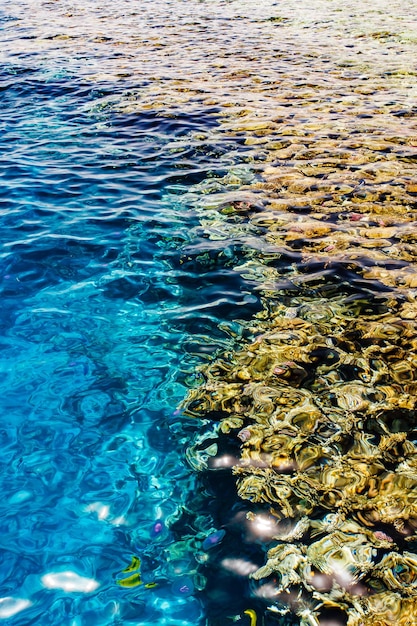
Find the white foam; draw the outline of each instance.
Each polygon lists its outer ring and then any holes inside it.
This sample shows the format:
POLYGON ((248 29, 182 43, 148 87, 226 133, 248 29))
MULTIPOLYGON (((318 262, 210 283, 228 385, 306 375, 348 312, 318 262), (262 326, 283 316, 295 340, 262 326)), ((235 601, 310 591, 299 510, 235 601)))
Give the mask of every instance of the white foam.
POLYGON ((64 571, 62 572, 54 572, 46 574, 41 578, 41 581, 44 586, 50 589, 62 589, 67 592, 78 592, 89 593, 94 591, 99 587, 99 583, 94 579, 83 577, 72 571, 64 571))
POLYGON ((28 608, 33 603, 26 599, 17 598, 9 597, 4 597, 0 599, 0 619, 7 619, 28 608))

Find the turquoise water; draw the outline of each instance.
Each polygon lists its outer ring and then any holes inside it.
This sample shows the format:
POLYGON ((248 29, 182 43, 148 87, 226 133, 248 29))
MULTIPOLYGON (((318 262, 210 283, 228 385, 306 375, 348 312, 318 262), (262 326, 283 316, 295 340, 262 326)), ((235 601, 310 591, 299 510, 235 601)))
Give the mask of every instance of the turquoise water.
MULTIPOLYGON (((120 588, 116 582, 135 554, 143 556, 142 579, 149 582, 161 576, 164 565, 161 553, 172 540, 164 521, 178 511, 184 496, 178 484, 186 490, 192 480, 179 455, 179 448, 170 444, 169 419, 184 391, 178 375, 184 356, 185 330, 173 330, 169 317, 180 303, 182 289, 166 280, 166 258, 172 241, 187 240, 187 214, 179 220, 177 199, 163 192, 172 167, 159 158, 172 131, 150 117, 135 124, 123 119, 104 120, 82 114, 82 103, 97 97, 90 85, 76 85, 74 80, 45 79, 40 73, 11 66, 3 69, 2 132, 2 328, 1 333, 2 403, 2 592, 4 617, 16 611, 15 623, 35 623, 102 624, 142 620, 144 624, 162 620, 164 596, 159 590, 142 592, 120 588), (159 536, 151 536, 157 519, 165 526, 159 536)), ((191 598, 172 603, 172 615, 191 612, 194 621, 200 614, 199 604, 191 598)))
MULTIPOLYGON (((271 539, 269 507, 238 499, 231 469, 241 441, 236 436, 216 438, 212 422, 185 417, 179 408, 189 390, 203 380, 198 366, 251 336, 251 320, 258 311, 290 302, 300 266, 311 297, 324 300, 340 288, 343 295, 380 292, 378 280, 344 272, 346 264, 315 257, 294 233, 313 227, 318 244, 324 235, 314 229, 320 219, 326 224, 358 222, 357 197, 371 198, 380 183, 392 185, 380 193, 396 198, 398 175, 415 198, 415 127, 415 16, 398 0, 390 4, 390 12, 377 0, 371 10, 358 0, 344 4, 313 0, 309 3, 242 0, 59 0, 4 0, 0 9, 0 253, 1 275, 0 358, 1 384, 0 621, 14 625, 105 626, 109 625, 226 626, 233 624, 265 626, 318 624, 307 602, 299 616, 286 614, 287 597, 281 606, 274 577, 265 584, 248 578, 265 560, 271 539), (261 527, 251 532, 250 515, 260 513, 261 527), (270 231, 278 213, 283 221, 270 231)), ((381 265, 375 252, 368 265, 381 265)), ((324 247, 324 255, 336 248, 333 243, 324 247)), ((362 226, 369 225, 365 207, 362 226)))
POLYGON ((226 339, 217 328, 219 321, 233 317, 236 307, 252 302, 237 273, 219 266, 203 277, 190 261, 184 270, 182 257, 190 259, 203 245, 194 208, 181 200, 185 191, 208 176, 216 178, 232 163, 225 147, 198 137, 218 124, 215 107, 167 118, 153 112, 125 115, 100 106, 105 96, 117 94, 118 85, 97 85, 74 74, 63 72, 52 61, 40 67, 38 58, 19 52, 1 68, 1 303, 1 499, 0 618, 15 624, 199 624, 203 613, 193 548, 181 543, 181 531, 171 529, 196 486, 196 478, 184 459, 184 448, 199 422, 183 419, 176 409, 193 379, 194 367, 226 339))

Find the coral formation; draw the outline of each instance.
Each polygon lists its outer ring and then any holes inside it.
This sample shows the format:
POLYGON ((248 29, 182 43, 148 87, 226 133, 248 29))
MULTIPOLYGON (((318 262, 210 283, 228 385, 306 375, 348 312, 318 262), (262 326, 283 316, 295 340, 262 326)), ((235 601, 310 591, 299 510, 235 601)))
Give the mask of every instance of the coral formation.
MULTIPOLYGON (((336 39, 319 38, 306 46, 307 56, 302 63, 286 49, 284 62, 258 62, 258 57, 247 57, 228 78, 236 78, 239 91, 245 83, 246 101, 230 87, 226 97, 212 92, 210 103, 222 105, 221 131, 226 139, 244 141, 244 161, 222 176, 206 178, 182 197, 200 215, 200 235, 205 241, 194 260, 199 271, 221 266, 237 271, 261 298, 263 309, 242 332, 230 332, 230 346, 201 368, 198 385, 190 389, 183 406, 185 414, 219 421, 219 437, 233 439, 239 452, 224 459, 211 456, 212 467, 233 467, 239 498, 267 511, 277 524, 263 565, 248 575, 265 589, 271 612, 297 614, 304 625, 317 626, 336 610, 336 623, 358 626, 412 625, 417 622, 417 423, 417 268, 417 189, 415 108, 409 95, 416 79, 406 38, 366 24, 356 2, 348 10, 362 21, 337 31, 336 39), (375 49, 390 40, 401 44, 389 71, 375 49), (352 39, 335 45, 347 32, 352 39)), ((205 462, 196 445, 187 452, 193 467, 200 468, 205 462)), ((277 23, 291 43, 293 16, 277 23)), ((332 19, 330 6, 324 3, 327 18, 332 19)), ((262 28, 269 28, 272 20, 263 20, 262 28)))
POLYGON ((205 383, 189 392, 185 407, 187 414, 220 417, 220 430, 240 440, 240 457, 234 465, 239 497, 269 506, 269 511, 284 528, 276 534, 265 565, 251 575, 255 579, 278 578, 275 595, 298 588, 299 606, 295 603, 295 611, 301 615, 305 594, 309 596, 318 614, 323 607, 339 606, 347 613, 349 626, 366 622, 368 614, 384 625, 382 603, 399 622, 404 611, 411 615, 417 612, 417 556, 409 550, 417 545, 417 427, 415 419, 417 400, 417 322, 409 316, 414 303, 401 298, 375 302, 342 297, 310 301, 301 295, 291 301, 292 307, 276 306, 273 314, 259 316, 253 341, 230 353, 226 353, 203 368, 205 383), (288 519, 295 525, 302 523, 302 533, 288 533, 288 519))
MULTIPOLYGON (((310 142, 316 151, 306 153, 306 132, 301 146, 294 136, 285 147, 270 147, 267 161, 277 160, 284 149, 283 163, 265 164, 262 181, 253 181, 238 193, 213 192, 201 210, 201 221, 209 238, 244 241, 244 252, 228 261, 260 292, 263 308, 246 329, 250 339, 237 335, 232 346, 201 368, 202 384, 190 390, 183 407, 187 414, 219 421, 219 432, 238 441, 240 452, 231 462, 239 497, 267 509, 277 523, 277 531, 271 539, 265 564, 249 576, 267 587, 271 611, 296 613, 304 626, 319 626, 327 612, 337 610, 347 626, 411 624, 417 620, 417 316, 415 168, 411 153, 389 158, 375 136, 354 147, 354 158, 337 154, 332 161, 314 137, 310 142)), ((398 145, 391 140, 391 149, 398 152, 398 145)))

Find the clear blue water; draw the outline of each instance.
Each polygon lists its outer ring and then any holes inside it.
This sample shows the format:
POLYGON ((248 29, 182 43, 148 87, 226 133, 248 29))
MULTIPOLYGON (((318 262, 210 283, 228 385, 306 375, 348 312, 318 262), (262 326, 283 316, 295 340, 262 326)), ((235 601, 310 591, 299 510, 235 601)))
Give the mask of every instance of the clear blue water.
POLYGON ((196 487, 196 478, 184 459, 184 450, 198 423, 185 420, 176 409, 193 377, 194 367, 226 339, 217 328, 219 320, 233 318, 237 307, 249 300, 237 274, 222 266, 202 277, 195 268, 182 269, 182 257, 206 245, 199 237, 195 210, 181 198, 191 186, 209 176, 222 176, 222 147, 218 146, 215 162, 211 155, 215 147, 198 138, 196 131, 208 133, 218 124, 215 108, 167 117, 155 113, 123 114, 99 106, 104 96, 117 92, 117 86, 92 84, 76 75, 62 77, 57 68, 26 64, 10 62, 2 67, 0 115, 1 237, 0 252, 1 274, 1 492, 0 618, 15 624, 69 625, 140 624, 199 624, 203 619, 203 608, 197 592, 199 584, 193 550, 171 527, 196 487), (132 587, 122 582, 140 571, 132 587))
MULTIPOLYGON (((393 20, 379 0, 370 12, 357 0, 340 7, 326 1, 277 3, 273 0, 3 0, 0 9, 0 416, 0 621, 13 626, 130 626, 254 626, 252 610, 257 612, 257 626, 299 623, 298 618, 265 611, 276 592, 247 579, 250 572, 264 562, 268 541, 244 531, 251 503, 238 501, 231 471, 196 472, 210 442, 211 424, 183 416, 178 409, 189 388, 200 383, 197 367, 220 349, 233 348, 249 331, 244 322, 261 309, 259 295, 275 278, 268 265, 268 254, 277 257, 276 248, 267 241, 261 222, 248 218, 244 207, 269 200, 252 182, 288 137, 328 152, 329 124, 348 140, 358 112, 369 120, 369 110, 387 107, 391 137, 403 137, 404 129, 389 107, 410 109, 415 105, 415 33, 400 0, 392 0, 396 36, 407 48, 401 56, 392 40, 385 48, 379 40, 393 20), (384 89, 365 92, 374 81, 384 89), (351 81, 358 91, 349 95, 347 88, 351 81)), ((232 455, 237 444, 224 438, 218 441, 219 454, 232 455)), ((279 262, 291 271, 291 253, 279 262)), ((285 166, 285 156, 274 167, 285 166)))

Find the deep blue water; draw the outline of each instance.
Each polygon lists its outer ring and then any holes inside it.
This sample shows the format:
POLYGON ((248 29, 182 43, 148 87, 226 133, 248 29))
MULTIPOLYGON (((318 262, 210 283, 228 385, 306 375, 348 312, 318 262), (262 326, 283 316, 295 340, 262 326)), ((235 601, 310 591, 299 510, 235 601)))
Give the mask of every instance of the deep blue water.
POLYGON ((184 450, 198 422, 187 421, 175 411, 194 375, 195 366, 226 339, 217 328, 218 320, 234 318, 238 306, 254 301, 231 268, 218 266, 204 276, 190 259, 209 244, 199 237, 198 221, 192 206, 181 199, 186 190, 208 176, 221 176, 230 164, 229 149, 195 135, 218 125, 215 108, 167 117, 154 111, 140 114, 123 114, 98 105, 116 87, 102 84, 100 88, 74 76, 65 78, 11 63, 2 67, 0 112, 1 239, 0 248, 1 278, 1 496, 0 617, 14 624, 70 625, 139 624, 199 624, 203 618, 203 604, 191 587, 199 587, 192 551, 171 528, 195 488, 196 479, 184 459, 184 450), (141 572, 132 588, 119 583, 133 574, 141 572))

